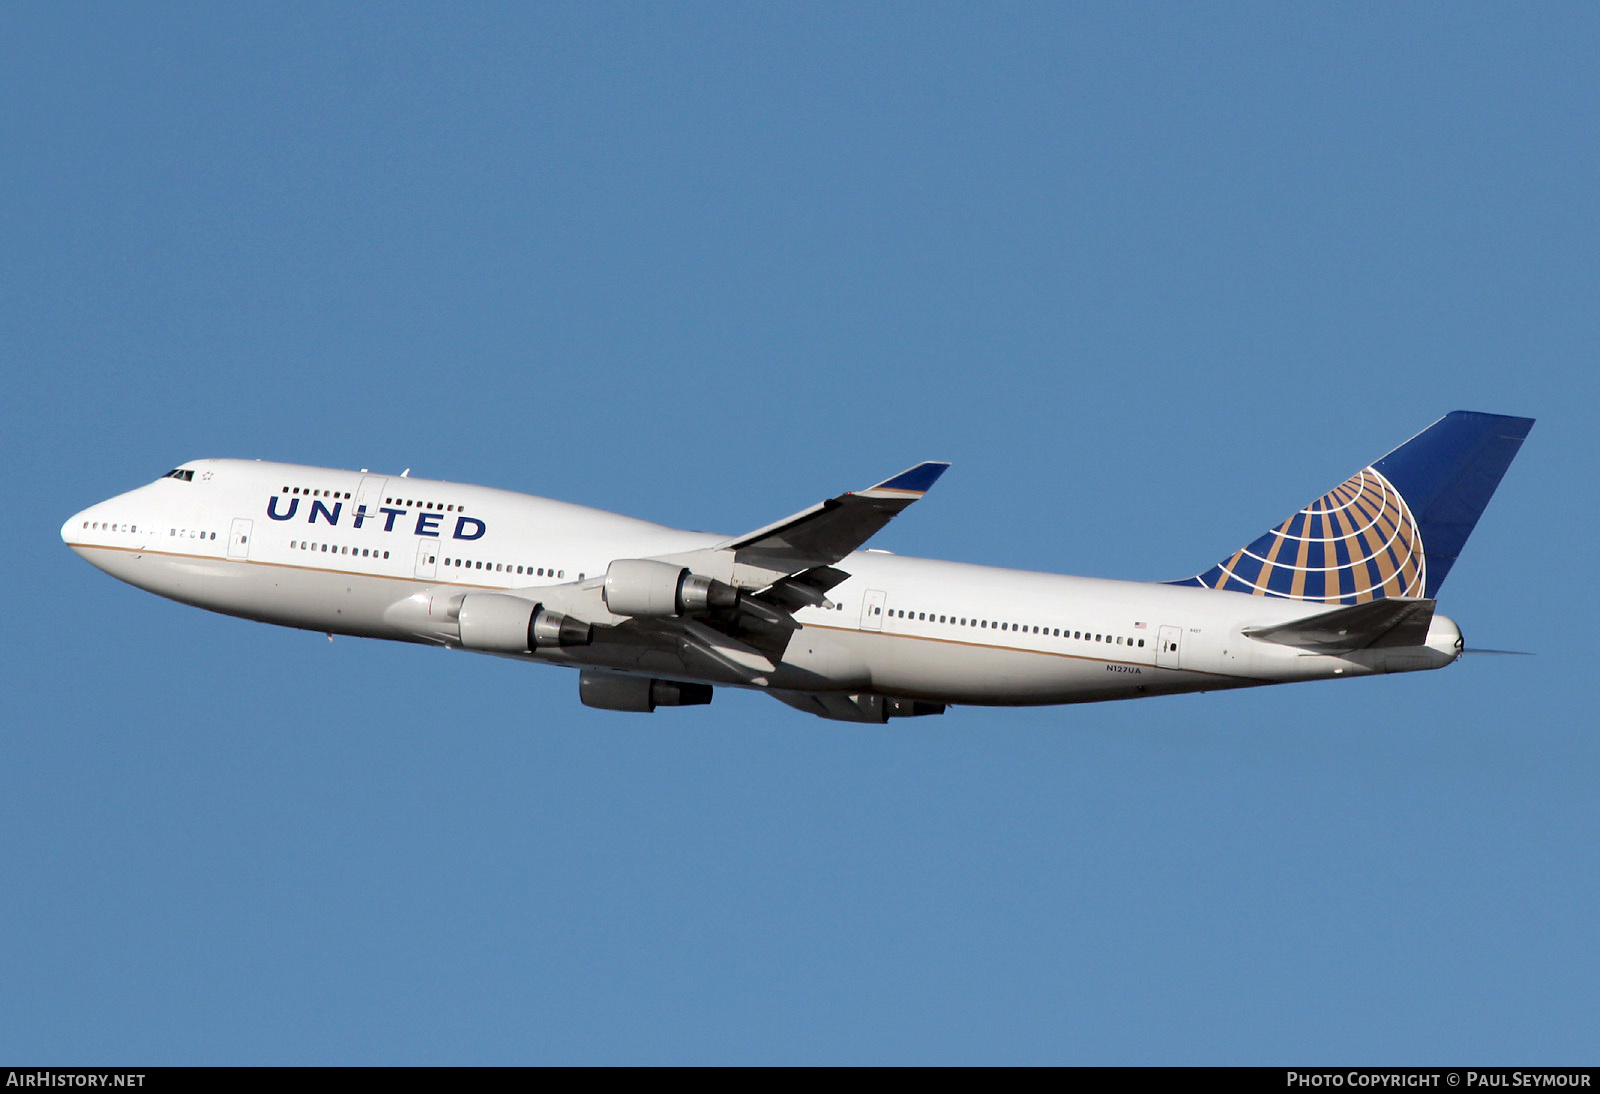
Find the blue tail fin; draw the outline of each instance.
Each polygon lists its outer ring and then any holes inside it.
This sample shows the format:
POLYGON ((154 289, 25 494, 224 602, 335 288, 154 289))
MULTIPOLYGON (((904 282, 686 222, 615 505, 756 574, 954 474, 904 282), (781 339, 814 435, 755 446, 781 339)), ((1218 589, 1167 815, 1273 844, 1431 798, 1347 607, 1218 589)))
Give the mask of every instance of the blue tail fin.
POLYGON ((1174 583, 1323 603, 1355 604, 1385 597, 1434 597, 1504 474, 1533 425, 1533 419, 1456 410, 1201 575, 1174 583))

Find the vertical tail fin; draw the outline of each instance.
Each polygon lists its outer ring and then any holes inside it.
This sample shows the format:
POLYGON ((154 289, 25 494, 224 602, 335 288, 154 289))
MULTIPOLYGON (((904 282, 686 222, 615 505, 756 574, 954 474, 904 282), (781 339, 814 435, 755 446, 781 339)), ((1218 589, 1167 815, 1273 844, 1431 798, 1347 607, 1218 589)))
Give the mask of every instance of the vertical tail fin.
POLYGON ((1322 603, 1356 604, 1385 597, 1434 597, 1500 481, 1533 425, 1533 419, 1455 410, 1203 574, 1175 583, 1322 603))

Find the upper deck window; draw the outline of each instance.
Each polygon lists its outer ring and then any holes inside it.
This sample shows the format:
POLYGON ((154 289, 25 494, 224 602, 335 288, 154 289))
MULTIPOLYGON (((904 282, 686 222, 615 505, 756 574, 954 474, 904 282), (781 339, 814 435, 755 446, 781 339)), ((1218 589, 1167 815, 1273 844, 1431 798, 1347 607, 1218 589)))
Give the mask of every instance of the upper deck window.
POLYGON ((194 474, 194 470, 179 469, 175 469, 168 472, 164 477, 177 479, 181 481, 192 481, 194 474))

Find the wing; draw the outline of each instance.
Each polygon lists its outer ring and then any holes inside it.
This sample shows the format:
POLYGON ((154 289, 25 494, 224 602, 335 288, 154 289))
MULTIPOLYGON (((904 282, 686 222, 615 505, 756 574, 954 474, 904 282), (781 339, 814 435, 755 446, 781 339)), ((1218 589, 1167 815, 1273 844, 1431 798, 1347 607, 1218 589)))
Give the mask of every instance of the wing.
MULTIPOLYGON (((835 566, 929 489, 950 465, 926 461, 864 490, 839 495, 756 531, 699 550, 656 558, 733 586, 738 592, 731 602, 690 614, 630 618, 604 624, 594 641, 615 642, 670 655, 682 663, 681 673, 710 668, 761 683, 776 666, 799 625, 792 613, 806 607, 832 606, 826 594, 851 575, 835 566)), ((581 619, 600 621, 609 613, 599 600, 604 580, 592 580, 541 592, 547 604, 581 619)))
POLYGON ((829 567, 860 547, 895 516, 924 495, 950 465, 946 462, 925 461, 865 490, 839 495, 770 525, 718 545, 716 549, 731 551, 737 563, 791 575, 807 570, 829 567))

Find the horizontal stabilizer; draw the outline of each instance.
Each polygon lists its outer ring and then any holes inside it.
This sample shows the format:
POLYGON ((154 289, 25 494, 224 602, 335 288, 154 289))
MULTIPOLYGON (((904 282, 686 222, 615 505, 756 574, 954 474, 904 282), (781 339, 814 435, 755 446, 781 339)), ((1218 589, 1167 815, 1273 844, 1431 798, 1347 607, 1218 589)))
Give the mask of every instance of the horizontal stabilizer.
POLYGON ((1287 623, 1247 628, 1243 632, 1246 636, 1260 641, 1324 652, 1350 651, 1362 649, 1425 645, 1435 609, 1435 600, 1395 598, 1391 597, 1337 609, 1287 623))

